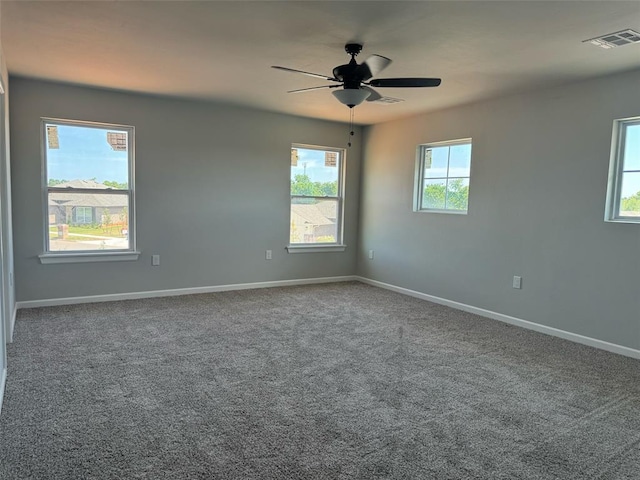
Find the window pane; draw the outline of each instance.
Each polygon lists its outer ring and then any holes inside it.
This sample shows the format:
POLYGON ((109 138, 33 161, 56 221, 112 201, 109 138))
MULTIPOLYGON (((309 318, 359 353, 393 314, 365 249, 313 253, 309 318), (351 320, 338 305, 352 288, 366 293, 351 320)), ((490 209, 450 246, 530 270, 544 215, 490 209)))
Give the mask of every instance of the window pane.
POLYGON ((421 196, 416 199, 417 208, 421 210, 433 210, 466 212, 469 200, 468 196, 471 158, 471 139, 439 143, 435 145, 424 145, 420 146, 423 157, 420 164, 422 169, 419 179, 422 183, 422 190, 417 194, 421 196))
POLYGON ((623 169, 624 171, 633 170, 640 170, 640 125, 630 125, 626 128, 625 145, 624 152, 623 169))
POLYGON ((430 180, 425 180, 424 183, 423 193, 422 208, 429 209, 445 209, 446 191, 446 187, 447 179, 432 179, 430 180))
POLYGON ((80 224, 89 224, 93 223, 93 207, 77 207, 73 210, 75 210, 75 223, 80 224))
POLYGON ((455 210, 466 211, 468 207, 469 179, 467 178, 459 179, 461 178, 450 178, 447 185, 446 208, 450 210, 455 210))
POLYGON ((449 146, 445 147, 438 147, 425 149, 424 154, 424 178, 446 178, 449 158, 449 146))
POLYGON ((300 148, 292 148, 292 154, 291 177, 291 195, 298 195, 323 196, 337 196, 338 192, 338 188, 341 158, 341 152, 330 151, 300 148))
POLYGON ((116 129, 96 128, 68 125, 45 124, 45 141, 47 168, 47 180, 48 186, 53 186, 83 188, 103 188, 95 184, 103 184, 113 188, 128 189, 128 132, 116 129))
POLYGON ((48 223, 50 251, 83 250, 120 250, 129 248, 129 198, 127 194, 114 194, 59 192, 48 193, 48 223))
POLYGON ((448 177, 470 177, 471 144, 465 144, 463 145, 457 145, 451 146, 448 177))
POLYGON ((318 243, 336 243, 338 236, 338 199, 317 199, 291 198, 290 237, 290 244, 318 243))
POLYGON ((620 204, 620 216, 625 216, 640 217, 640 173, 633 172, 635 173, 624 173, 622 179, 622 184, 620 204))

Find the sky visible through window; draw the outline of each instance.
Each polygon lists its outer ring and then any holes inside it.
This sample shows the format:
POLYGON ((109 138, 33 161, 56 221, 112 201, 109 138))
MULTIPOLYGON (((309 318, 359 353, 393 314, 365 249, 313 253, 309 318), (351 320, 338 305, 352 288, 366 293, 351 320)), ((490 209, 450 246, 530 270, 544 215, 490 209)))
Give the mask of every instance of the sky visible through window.
POLYGON ((98 182, 111 181, 126 183, 128 179, 128 151, 114 151, 107 141, 107 132, 121 132, 121 130, 63 125, 57 125, 58 139, 59 148, 50 148, 47 142, 47 167, 48 179, 65 180, 69 181, 79 179, 87 180, 94 179, 98 182))
POLYGON ((297 148, 298 156, 297 166, 291 166, 291 180, 293 181, 296 175, 301 175, 306 174, 312 182, 332 182, 337 180, 338 176, 338 167, 325 167, 325 150, 317 150, 313 149, 297 148))
POLYGON ((425 178, 470 177, 470 166, 471 144, 463 144, 461 145, 456 145, 431 148, 431 165, 425 165, 425 178))

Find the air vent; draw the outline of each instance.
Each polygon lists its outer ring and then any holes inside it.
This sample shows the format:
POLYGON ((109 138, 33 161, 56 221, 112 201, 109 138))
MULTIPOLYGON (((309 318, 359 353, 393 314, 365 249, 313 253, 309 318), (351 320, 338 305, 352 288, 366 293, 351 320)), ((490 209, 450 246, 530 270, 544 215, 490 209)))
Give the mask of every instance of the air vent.
POLYGON ((608 49, 629 44, 638 43, 640 44, 640 33, 630 29, 625 30, 597 37, 592 39, 584 40, 583 43, 591 43, 604 49, 608 49))
POLYGON ((380 103, 391 104, 398 103, 403 101, 405 100, 401 99, 390 97, 382 97, 376 100, 375 99, 375 103, 380 103))

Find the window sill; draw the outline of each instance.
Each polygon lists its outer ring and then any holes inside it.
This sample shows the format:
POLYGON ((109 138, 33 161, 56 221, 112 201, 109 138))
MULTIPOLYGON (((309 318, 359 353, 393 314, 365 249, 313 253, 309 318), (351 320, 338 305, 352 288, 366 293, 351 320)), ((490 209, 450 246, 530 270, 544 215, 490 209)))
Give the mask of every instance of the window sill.
POLYGON ((141 253, 137 251, 134 252, 128 251, 126 252, 115 252, 99 253, 95 252, 87 253, 48 253, 39 255, 39 257, 41 264, 52 264, 75 263, 102 262, 125 261, 136 261, 141 253))
POLYGON ((316 253, 339 252, 345 252, 347 245, 323 245, 311 244, 309 245, 288 245, 286 248, 289 253, 316 253))
POLYGON ((438 209, 417 209, 413 212, 420 213, 431 213, 442 214, 463 215, 467 215, 469 211, 465 210, 458 210, 438 209))
POLYGON ((605 219, 605 222, 613 223, 628 224, 640 224, 640 217, 618 217, 614 218, 609 218, 605 219))

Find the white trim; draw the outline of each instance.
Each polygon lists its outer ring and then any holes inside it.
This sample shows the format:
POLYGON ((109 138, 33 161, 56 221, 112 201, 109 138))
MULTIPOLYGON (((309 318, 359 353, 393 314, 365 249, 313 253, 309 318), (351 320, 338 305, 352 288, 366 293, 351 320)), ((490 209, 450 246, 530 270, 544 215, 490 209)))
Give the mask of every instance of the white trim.
POLYGON ((640 125, 640 117, 632 117, 630 118, 616 119, 613 124, 610 159, 605 211, 605 221, 615 223, 637 224, 640 223, 640 217, 632 216, 621 216, 620 214, 622 195, 622 185, 624 173, 624 155, 626 142, 627 130, 629 126, 636 126, 640 125))
POLYGON ((8 369, 4 368, 1 373, 0 376, 0 415, 2 411, 4 393, 5 391, 5 387, 7 374, 7 370, 8 369))
POLYGON ((471 173, 472 137, 448 141, 444 141, 427 143, 418 145, 416 152, 416 162, 414 188, 413 211, 417 213, 430 213, 449 214, 468 215, 468 202, 469 198, 467 198, 467 209, 463 210, 444 208, 427 208, 422 205, 425 177, 425 151, 440 147, 449 147, 461 145, 470 145, 471 151, 469 161, 469 175, 464 177, 450 176, 450 165, 451 161, 449 148, 447 164, 447 170, 446 177, 440 177, 436 179, 445 179, 448 185, 449 180, 456 179, 467 179, 470 185, 471 173))
POLYGON ((452 210, 442 209, 417 209, 413 211, 416 213, 424 213, 445 214, 449 214, 468 215, 468 210, 456 210, 450 209, 452 210))
POLYGON ((393 285, 359 276, 355 276, 357 280, 367 284, 396 292, 471 313, 541 333, 565 339, 574 342, 633 358, 640 359, 640 350, 635 349, 593 338, 547 326, 473 306, 393 285))
POLYGON ((17 316, 17 305, 14 303, 12 314, 10 321, 8 336, 7 340, 6 338, 7 343, 12 343, 13 339, 15 324, 17 316))
POLYGON ((640 223, 640 217, 616 217, 618 218, 611 219, 609 218, 605 219, 605 222, 613 223, 626 224, 636 224, 640 223))
POLYGON ((102 252, 81 253, 76 251, 73 253, 48 253, 39 255, 40 263, 45 264, 78 263, 116 261, 137 261, 141 253, 140 251, 113 252, 104 253, 102 252))
MULTIPOLYGON (((291 201, 294 197, 305 198, 303 197, 314 198, 318 198, 333 199, 337 200, 337 210, 338 218, 336 224, 336 237, 338 241, 338 246, 341 246, 344 241, 344 229, 346 178, 346 165, 347 149, 338 147, 328 147, 316 145, 297 143, 291 143, 291 149, 303 149, 339 153, 340 157, 338 171, 338 189, 336 196, 319 197, 300 195, 292 195, 290 187, 290 206, 291 201)), ((287 247, 288 253, 310 253, 313 251, 292 251, 287 247)), ((291 226, 291 213, 290 211, 289 226, 289 234, 291 226)), ((342 250, 332 250, 335 251, 344 251, 344 247, 342 250)), ((326 252, 331 250, 322 250, 326 252)))
POLYGON ((103 302, 136 299, 186 295, 250 289, 257 289, 278 287, 353 281, 359 280, 357 276, 336 276, 334 277, 324 277, 273 281, 237 284, 161 290, 100 295, 34 300, 17 302, 17 308, 29 308, 77 304, 103 302))
MULTIPOLYGON (((116 192, 106 190, 102 191, 97 188, 95 193, 103 193, 126 194, 128 198, 128 240, 129 246, 126 251, 131 254, 137 253, 136 232, 135 183, 135 127, 131 125, 123 125, 90 121, 72 120, 49 117, 41 117, 40 121, 41 129, 40 139, 42 200, 44 227, 43 245, 45 253, 40 256, 41 263, 73 263, 104 260, 47 261, 42 259, 52 252, 50 248, 49 223, 49 212, 48 197, 50 192, 48 184, 47 133, 47 124, 52 124, 56 126, 67 126, 107 130, 111 129, 116 130, 127 131, 128 186, 126 190, 120 190, 116 192)), ((83 189, 70 189, 69 192, 80 191, 83 189)), ((83 254, 83 250, 77 250, 72 252, 83 254)), ((133 260, 133 258, 127 259, 123 258, 122 260, 133 260)))
POLYGON ((36 300, 17 302, 15 309, 102 302, 134 299, 162 297, 238 290, 267 288, 328 283, 352 281, 357 281, 435 303, 482 316, 488 318, 589 346, 633 358, 640 359, 640 350, 635 349, 551 327, 439 297, 355 275, 260 282, 162 290, 87 296, 36 300))
POLYGON ((316 253, 339 252, 345 252, 347 245, 330 245, 308 244, 302 244, 300 245, 289 245, 285 247, 289 254, 306 253, 316 253))

